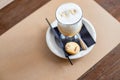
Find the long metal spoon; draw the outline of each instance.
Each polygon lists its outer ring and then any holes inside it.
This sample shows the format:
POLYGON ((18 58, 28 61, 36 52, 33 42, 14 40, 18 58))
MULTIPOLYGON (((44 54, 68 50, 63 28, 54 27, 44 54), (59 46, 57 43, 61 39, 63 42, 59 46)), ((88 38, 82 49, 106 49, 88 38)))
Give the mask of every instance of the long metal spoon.
POLYGON ((70 60, 69 55, 65 52, 63 43, 62 42, 61 37, 60 39, 57 33, 54 29, 54 27, 53 29, 50 23, 46 17, 46 20, 50 27, 54 35, 57 39, 58 41, 59 39, 60 46, 64 52, 65 57, 67 58, 71 65, 73 65, 72 61, 70 60))

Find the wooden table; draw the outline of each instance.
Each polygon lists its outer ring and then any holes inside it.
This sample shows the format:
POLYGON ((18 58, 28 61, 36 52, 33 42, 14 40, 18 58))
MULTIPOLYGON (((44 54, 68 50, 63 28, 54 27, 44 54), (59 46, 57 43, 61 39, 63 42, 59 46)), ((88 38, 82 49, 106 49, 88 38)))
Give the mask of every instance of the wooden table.
MULTIPOLYGON (((52 80, 55 79, 67 79, 71 80, 76 79, 81 75, 84 73, 97 62, 110 51, 118 44, 120 40, 119 35, 120 31, 118 26, 120 26, 120 24, 105 11, 93 1, 89 1, 85 0, 80 2, 77 0, 73 2, 79 3, 82 8, 83 8, 84 16, 91 21, 94 25, 98 35, 96 47, 94 49, 90 54, 83 58, 74 61, 75 64, 72 68, 71 66, 67 64, 67 61, 60 59, 52 54, 48 49, 46 44, 45 43, 45 33, 47 29, 47 24, 45 24, 44 19, 46 16, 48 12, 49 12, 48 18, 52 21, 55 19, 53 14, 54 13, 47 10, 51 10, 55 11, 55 7, 51 7, 57 2, 53 1, 52 1, 47 4, 19 23, 7 32, 2 35, 0 39, 0 61, 1 63, 0 68, 1 80, 21 80, 25 79, 30 80, 48 79, 48 78, 52 80), (106 24, 105 20, 106 21, 111 23, 110 24, 106 24), (43 40, 39 39, 43 37, 43 40), (104 47, 103 45, 104 41, 105 43, 104 47), (47 74, 47 77, 43 76, 47 74), (99 12, 94 12, 95 10, 99 12), (115 33, 110 33, 113 31, 115 33), (107 36, 104 36, 104 32, 105 34, 107 36), (41 27, 45 27, 46 28, 41 28, 41 27), (53 73, 53 69, 55 70, 53 73), (41 44, 42 46, 38 45, 41 44), (56 74, 56 76, 53 75, 56 74), (104 17, 105 19, 102 18, 104 17), (41 19, 40 21, 38 20, 41 19), (102 26, 107 26, 105 27, 102 26)), ((60 4, 66 2, 64 1, 58 1, 58 3, 54 6, 58 6, 60 4)))

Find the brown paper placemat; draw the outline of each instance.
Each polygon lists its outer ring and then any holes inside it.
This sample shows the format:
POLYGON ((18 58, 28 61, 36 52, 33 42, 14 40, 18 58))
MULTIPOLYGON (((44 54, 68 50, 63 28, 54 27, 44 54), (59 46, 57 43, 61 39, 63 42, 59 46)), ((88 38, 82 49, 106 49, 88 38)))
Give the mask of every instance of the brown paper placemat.
POLYGON ((0 80, 49 80, 73 80, 78 78, 95 64, 103 57, 115 47, 120 41, 120 36, 119 38, 120 30, 120 23, 116 21, 113 17, 100 7, 98 4, 91 0, 78 0, 74 1, 70 0, 52 0, 44 6, 39 9, 35 12, 23 20, 8 31, 1 36, 0 39, 0 80), (61 4, 67 2, 71 2, 69 1, 79 4, 83 10, 84 16, 86 18, 91 21, 91 22, 94 26, 97 33, 97 42, 93 50, 89 54, 82 58, 73 61, 74 65, 72 67, 68 62, 68 61, 57 57, 49 50, 46 43, 45 36, 48 26, 48 25, 45 20, 46 16, 50 21, 55 21, 55 11, 57 7, 61 4))

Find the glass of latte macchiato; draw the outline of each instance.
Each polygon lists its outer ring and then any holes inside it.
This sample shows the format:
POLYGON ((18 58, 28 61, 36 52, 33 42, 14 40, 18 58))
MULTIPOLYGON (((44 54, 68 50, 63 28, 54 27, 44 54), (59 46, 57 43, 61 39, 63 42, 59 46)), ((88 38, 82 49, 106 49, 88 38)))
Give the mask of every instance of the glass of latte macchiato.
POLYGON ((82 25, 82 12, 81 8, 77 5, 73 3, 65 3, 67 4, 62 4, 61 7, 60 5, 56 11, 56 17, 58 24, 58 28, 59 30, 64 36, 71 37, 75 36, 81 29, 82 25))

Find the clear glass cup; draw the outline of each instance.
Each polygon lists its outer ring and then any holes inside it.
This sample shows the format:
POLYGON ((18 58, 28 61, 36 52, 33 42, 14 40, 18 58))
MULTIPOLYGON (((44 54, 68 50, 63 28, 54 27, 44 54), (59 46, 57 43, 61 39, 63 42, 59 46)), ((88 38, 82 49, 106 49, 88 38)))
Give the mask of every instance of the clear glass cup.
POLYGON ((58 24, 58 28, 61 33, 65 36, 69 37, 73 37, 75 35, 79 32, 80 32, 82 25, 82 12, 81 8, 77 5, 73 3, 65 3, 67 4, 62 4, 61 7, 60 5, 56 11, 56 17, 58 24))
POLYGON ((56 17, 58 24, 58 30, 62 33, 61 38, 67 41, 69 41, 75 39, 79 39, 80 43, 85 50, 86 46, 82 40, 79 34, 78 34, 80 31, 82 27, 82 19, 83 15, 82 17, 83 13, 82 15, 82 10, 77 4, 71 3, 66 3, 61 5, 57 8, 56 13, 56 17))

